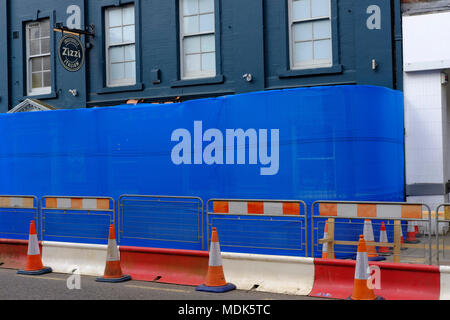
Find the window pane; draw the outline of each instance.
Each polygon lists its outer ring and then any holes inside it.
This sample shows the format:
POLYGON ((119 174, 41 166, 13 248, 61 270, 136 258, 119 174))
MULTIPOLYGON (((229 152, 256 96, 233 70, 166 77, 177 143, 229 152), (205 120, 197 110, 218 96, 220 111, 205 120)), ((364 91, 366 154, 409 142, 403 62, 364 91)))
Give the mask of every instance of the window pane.
POLYGON ((41 88, 42 86, 42 73, 38 72, 39 73, 33 73, 32 76, 32 88, 41 88))
POLYGON ((41 21, 40 27, 41 37, 49 37, 50 35, 50 24, 48 19, 41 21))
POLYGON ((30 39, 38 39, 40 36, 40 31, 39 27, 32 27, 34 28, 30 28, 29 33, 30 31, 30 39))
POLYGON ((312 17, 322 17, 329 16, 329 9, 330 3, 329 5, 329 0, 313 0, 312 3, 312 17))
POLYGON ((31 40, 30 43, 30 55, 36 55, 40 54, 40 40, 31 40))
POLYGON ((214 0, 199 0, 199 9, 200 13, 213 12, 214 12, 214 0))
POLYGON ((294 61, 297 63, 304 63, 309 62, 313 60, 313 57, 312 42, 300 42, 302 43, 297 43, 295 44, 294 53, 294 61))
POLYGON ((41 58, 43 59, 43 70, 51 70, 50 61, 50 56, 45 57, 41 58))
POLYGON ((135 29, 134 24, 133 26, 129 26, 123 27, 123 42, 135 42, 135 29))
POLYGON ((293 29, 293 37, 294 41, 303 41, 312 40, 312 23, 308 22, 303 22, 305 23, 298 23, 294 24, 293 29))
POLYGON ((114 27, 123 25, 122 24, 122 9, 120 8, 116 8, 114 9, 110 9, 108 10, 109 18, 109 27, 114 27))
POLYGON ((44 39, 42 39, 41 42, 41 54, 45 54, 50 53, 50 39, 48 38, 44 39))
POLYGON ((42 58, 35 58, 31 59, 31 71, 33 72, 42 71, 42 58))
POLYGON ((198 73, 200 70, 201 65, 200 58, 200 54, 197 54, 193 55, 186 55, 185 58, 185 69, 186 75, 188 75, 194 73, 198 73))
POLYGON ((185 54, 196 53, 200 53, 200 37, 198 36, 191 36, 193 37, 188 37, 184 39, 184 52, 185 54))
POLYGON ((205 32, 214 31, 214 14, 207 14, 203 15, 200 15, 200 32, 205 32))
POLYGON ((135 24, 135 17, 134 6, 128 6, 123 9, 123 25, 130 25, 135 24))
POLYGON ((199 32, 199 17, 197 16, 194 16, 190 17, 186 17, 182 20, 184 20, 184 33, 186 34, 195 33, 199 32))
POLYGON ((46 87, 50 87, 51 85, 51 72, 44 72, 43 75, 43 86, 46 87))
POLYGON ((325 59, 330 60, 331 58, 331 40, 322 40, 318 41, 314 41, 314 58, 317 60, 321 60, 325 59))
POLYGON ((292 6, 292 16, 294 20, 305 19, 310 18, 310 0, 296 0, 298 1, 293 1, 292 6))
POLYGON ((123 47, 113 47, 109 49, 110 57, 110 62, 112 63, 123 62, 124 60, 124 51, 123 47))
POLYGON ((188 15, 197 14, 199 10, 198 5, 198 0, 183 0, 183 15, 188 15))
POLYGON ((112 44, 122 43, 122 28, 118 27, 120 28, 113 28, 109 30, 109 43, 112 44))
POLYGON ((120 80, 124 78, 124 67, 123 63, 120 63, 116 64, 111 64, 111 79, 114 80, 120 80))
POLYGON ((207 54, 202 54, 202 70, 205 71, 215 71, 215 63, 216 65, 215 57, 215 53, 205 53, 207 54))
POLYGON ((201 51, 204 52, 210 52, 215 51, 215 35, 213 34, 211 35, 206 35, 201 37, 201 51))
POLYGON ((135 53, 135 45, 128 45, 124 47, 125 51, 125 61, 134 61, 136 60, 135 53))
POLYGON ((130 79, 134 80, 135 79, 136 67, 135 62, 129 62, 124 64, 125 66, 125 77, 126 79, 130 79))
POLYGON ((314 31, 314 39, 319 39, 330 38, 331 36, 330 31, 331 33, 330 26, 330 21, 328 20, 324 20, 315 22, 314 23, 313 27, 314 31))

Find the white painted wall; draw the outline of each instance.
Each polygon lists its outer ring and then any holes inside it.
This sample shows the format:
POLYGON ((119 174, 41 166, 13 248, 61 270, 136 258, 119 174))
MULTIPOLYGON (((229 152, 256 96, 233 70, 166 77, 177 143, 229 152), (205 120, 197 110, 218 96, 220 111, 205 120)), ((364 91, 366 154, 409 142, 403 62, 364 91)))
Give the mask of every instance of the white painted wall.
MULTIPOLYGON (((441 85, 441 73, 450 67, 450 41, 446 40, 450 29, 450 11, 448 12, 434 13, 419 15, 403 16, 404 87, 405 133, 405 162, 406 184, 425 183, 434 183, 445 184, 450 178, 450 106, 448 101, 450 96, 449 85, 445 86, 441 85)), ((423 202, 430 206, 431 210, 435 210, 438 204, 449 201, 448 195, 441 195, 408 197, 407 202, 423 202)))

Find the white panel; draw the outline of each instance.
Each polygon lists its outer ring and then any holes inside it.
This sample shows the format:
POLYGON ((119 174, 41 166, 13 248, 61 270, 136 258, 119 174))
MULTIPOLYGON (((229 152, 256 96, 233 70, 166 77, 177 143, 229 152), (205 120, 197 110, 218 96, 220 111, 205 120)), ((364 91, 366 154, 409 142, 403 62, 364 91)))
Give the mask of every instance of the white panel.
POLYGON ((312 0, 312 9, 311 7, 312 13, 312 17, 322 17, 329 16, 329 12, 330 6, 329 0, 312 0))
POLYGON ((310 22, 305 22, 301 23, 298 23, 294 24, 293 29, 293 40, 296 41, 303 41, 312 40, 312 23, 310 22))
POLYGON ((82 199, 82 208, 85 209, 97 209, 97 200, 95 199, 82 199))
POLYGON ((264 214, 273 215, 283 215, 283 203, 275 202, 265 202, 263 203, 264 207, 264 214))
POLYGON ((355 204, 337 204, 337 216, 352 217, 357 217, 357 205, 355 204))
POLYGON ((21 207, 23 206, 22 202, 22 198, 20 197, 11 197, 10 200, 10 205, 13 207, 21 207))
POLYGON ((401 205, 385 205, 377 204, 377 217, 382 218, 401 218, 401 205))
POLYGON ((230 201, 228 202, 229 208, 229 213, 232 214, 247 214, 248 212, 247 202, 245 201, 230 201))
POLYGON ((57 208, 70 208, 71 206, 71 199, 69 198, 57 198, 57 208))

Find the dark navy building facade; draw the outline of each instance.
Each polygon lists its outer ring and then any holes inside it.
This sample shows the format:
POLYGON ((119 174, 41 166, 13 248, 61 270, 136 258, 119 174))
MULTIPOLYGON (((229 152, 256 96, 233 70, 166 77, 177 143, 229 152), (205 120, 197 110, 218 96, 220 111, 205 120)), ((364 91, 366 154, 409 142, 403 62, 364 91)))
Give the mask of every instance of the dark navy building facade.
POLYGON ((153 102, 165 102, 266 90, 323 85, 373 85, 402 90, 401 49, 401 23, 400 0, 147 0, 0 0, 0 108, 0 112, 6 112, 28 98, 39 100, 57 108, 77 108, 116 105, 131 99, 153 102), (67 35, 80 38, 82 45, 81 53, 61 48, 61 39, 67 35), (80 69, 70 71, 62 62, 60 54, 76 58, 80 55, 80 69))

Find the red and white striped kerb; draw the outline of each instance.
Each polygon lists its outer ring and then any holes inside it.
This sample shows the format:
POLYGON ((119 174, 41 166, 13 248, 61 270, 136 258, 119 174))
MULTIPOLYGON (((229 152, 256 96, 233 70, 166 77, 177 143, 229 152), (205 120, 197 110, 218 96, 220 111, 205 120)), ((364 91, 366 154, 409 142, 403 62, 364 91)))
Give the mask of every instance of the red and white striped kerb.
POLYGON ((0 207, 5 208, 34 208, 34 197, 30 197, 10 196, 0 196, 0 207))
POLYGON ((74 198, 66 197, 62 198, 56 197, 47 197, 45 201, 45 208, 50 209, 74 209, 97 210, 110 210, 110 199, 100 198, 74 198))
POLYGON ((300 203, 296 202, 283 202, 261 201, 220 201, 213 201, 213 213, 235 214, 242 215, 250 214, 273 215, 300 215, 300 203))
POLYGON ((322 216, 350 217, 371 218, 402 219, 422 219, 422 205, 418 204, 369 204, 335 203, 319 203, 319 215, 322 216))

